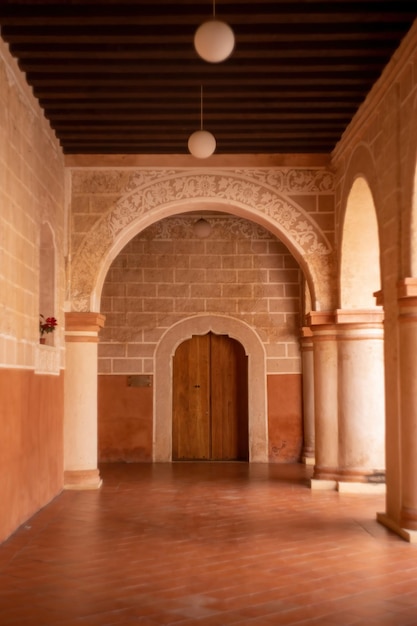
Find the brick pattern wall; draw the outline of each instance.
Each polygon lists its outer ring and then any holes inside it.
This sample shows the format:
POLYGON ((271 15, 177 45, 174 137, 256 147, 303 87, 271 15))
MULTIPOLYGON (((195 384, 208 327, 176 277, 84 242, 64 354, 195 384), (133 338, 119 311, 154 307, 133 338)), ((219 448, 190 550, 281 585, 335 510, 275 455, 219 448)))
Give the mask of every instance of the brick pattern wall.
MULTIPOLYGON (((48 221, 54 234, 56 250, 64 250, 64 160, 57 141, 38 104, 10 55, 6 45, 0 41, 0 204, 1 216, 0 239, 0 359, 1 366, 24 367, 33 367, 39 342, 39 254, 40 234, 42 223, 48 221)), ((64 300, 64 258, 57 253, 56 264, 56 309, 45 314, 58 316, 58 311, 64 300)))
POLYGON ((176 322, 199 313, 208 313, 232 316, 246 322, 257 331, 266 348, 268 373, 296 373, 300 371, 299 336, 302 284, 301 270, 285 246, 265 229, 243 219, 218 214, 207 216, 212 229, 208 238, 198 239, 192 227, 200 216, 191 215, 168 218, 151 226, 131 240, 113 262, 107 274, 102 293, 101 312, 106 315, 106 326, 100 333, 99 356, 99 372, 103 374, 150 373, 154 371, 153 355, 157 344, 163 333, 176 322))

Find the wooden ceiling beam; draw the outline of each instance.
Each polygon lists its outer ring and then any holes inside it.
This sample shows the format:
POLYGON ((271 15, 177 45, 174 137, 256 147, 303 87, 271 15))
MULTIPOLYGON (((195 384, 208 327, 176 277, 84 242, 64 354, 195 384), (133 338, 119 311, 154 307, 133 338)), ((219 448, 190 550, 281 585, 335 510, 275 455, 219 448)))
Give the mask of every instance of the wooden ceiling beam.
POLYGON ((335 145, 417 16, 416 10, 411 2, 403 0, 260 0, 220 0, 216 13, 235 30, 236 46, 231 57, 222 64, 206 64, 194 51, 193 38, 196 27, 213 15, 211 0, 63 0, 0 0, 0 32, 18 62, 66 154, 121 153, 186 153, 187 136, 200 123, 200 87, 204 85, 204 125, 211 127, 218 141, 217 153, 331 152, 335 145))

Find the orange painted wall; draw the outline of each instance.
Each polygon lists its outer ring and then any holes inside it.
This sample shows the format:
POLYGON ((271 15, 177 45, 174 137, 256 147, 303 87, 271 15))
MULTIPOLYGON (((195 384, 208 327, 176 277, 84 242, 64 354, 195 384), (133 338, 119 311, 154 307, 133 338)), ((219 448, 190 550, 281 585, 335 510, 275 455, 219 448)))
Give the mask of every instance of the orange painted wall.
MULTIPOLYGON (((100 462, 152 462, 153 404, 153 391, 151 387, 132 387, 128 385, 128 375, 99 375, 98 380, 98 453, 100 462)), ((301 374, 287 374, 285 375, 268 375, 267 386, 269 418, 268 422, 269 438, 269 460, 276 463, 297 462, 301 457, 303 437, 302 414, 302 399, 301 374)))
POLYGON ((0 369, 0 541, 6 539, 14 530, 55 497, 62 490, 63 484, 63 376, 49 376, 35 375, 32 370, 0 369))
POLYGON ((277 463, 294 462, 300 461, 303 441, 302 398, 302 382, 300 374, 285 374, 281 375, 268 375, 267 380, 269 448, 269 461, 277 463))
POLYGON ((152 462, 153 402, 153 392, 152 387, 142 387, 128 386, 129 376, 125 375, 99 375, 98 380, 98 457, 100 462, 115 462, 119 461, 132 462, 152 462))

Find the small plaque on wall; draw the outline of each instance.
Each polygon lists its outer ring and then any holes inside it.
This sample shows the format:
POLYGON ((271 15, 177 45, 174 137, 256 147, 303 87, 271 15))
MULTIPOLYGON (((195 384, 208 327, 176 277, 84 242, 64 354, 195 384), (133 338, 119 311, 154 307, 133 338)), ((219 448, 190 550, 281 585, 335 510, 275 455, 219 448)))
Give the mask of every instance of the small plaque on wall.
POLYGON ((128 375, 127 378, 127 387, 153 387, 153 375, 128 375))

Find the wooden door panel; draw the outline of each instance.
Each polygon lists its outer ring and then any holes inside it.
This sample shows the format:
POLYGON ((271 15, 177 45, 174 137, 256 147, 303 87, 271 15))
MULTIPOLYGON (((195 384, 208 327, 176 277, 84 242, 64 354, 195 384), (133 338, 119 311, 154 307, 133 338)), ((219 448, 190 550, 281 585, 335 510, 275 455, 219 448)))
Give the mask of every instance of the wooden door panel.
POLYGON ((210 333, 204 336, 195 336, 185 341, 177 348, 173 362, 173 435, 172 451, 174 460, 248 460, 248 402, 247 379, 247 357, 240 343, 226 336, 210 333))
POLYGON ((249 421, 248 398, 248 358, 242 345, 236 341, 235 349, 237 358, 236 365, 236 375, 238 383, 237 400, 237 431, 238 435, 237 444, 238 459, 241 460, 249 461, 249 421))
POLYGON ((210 364, 209 341, 207 336, 195 336, 181 344, 177 349, 174 357, 173 370, 173 456, 174 460, 210 459, 210 423, 209 370, 210 364))
POLYGON ((212 459, 225 460, 235 459, 237 454, 236 409, 236 376, 233 346, 226 336, 212 335, 211 340, 212 377, 211 382, 212 439, 212 459))
POLYGON ((211 334, 211 403, 212 425, 212 459, 221 460, 247 460, 248 456, 247 451, 248 432, 247 411, 247 358, 241 344, 227 336, 211 334))

